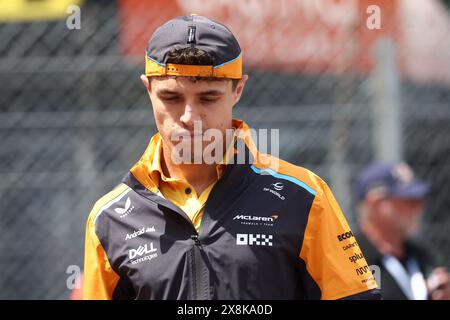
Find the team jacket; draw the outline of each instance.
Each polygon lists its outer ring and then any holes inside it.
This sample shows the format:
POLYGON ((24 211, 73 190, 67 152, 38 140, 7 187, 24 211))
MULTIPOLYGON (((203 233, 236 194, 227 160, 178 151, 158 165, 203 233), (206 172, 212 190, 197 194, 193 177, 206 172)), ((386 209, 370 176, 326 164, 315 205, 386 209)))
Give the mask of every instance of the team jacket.
MULTIPOLYGON (((84 299, 341 299, 380 299, 377 285, 352 233, 332 193, 326 183, 312 172, 258 151, 249 134, 243 134, 236 138, 234 160, 227 164, 222 177, 214 186, 205 205, 199 233, 185 213, 162 195, 148 176, 148 165, 141 159, 125 176, 122 182, 112 191, 97 201, 87 221, 85 249, 84 299), (248 160, 246 164, 237 164, 238 157, 244 155, 248 160)), ((249 127, 241 121, 240 131, 248 133, 249 127)))

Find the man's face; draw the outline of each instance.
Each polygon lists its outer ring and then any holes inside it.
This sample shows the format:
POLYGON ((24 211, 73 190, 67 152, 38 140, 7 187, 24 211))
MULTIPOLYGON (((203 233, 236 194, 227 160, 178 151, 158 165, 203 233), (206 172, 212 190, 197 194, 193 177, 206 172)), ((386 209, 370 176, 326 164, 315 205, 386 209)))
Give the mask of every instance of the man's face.
MULTIPOLYGON (((155 120, 157 128, 163 139, 165 146, 172 150, 179 143, 193 144, 197 140, 205 140, 202 134, 209 129, 217 129, 223 136, 226 130, 232 127, 232 108, 238 101, 242 93, 246 78, 242 80, 233 91, 231 80, 215 81, 199 80, 195 82, 188 78, 184 77, 173 77, 153 78, 149 83, 146 78, 141 78, 146 86, 152 103, 155 120), (201 123, 201 131, 199 136, 194 133, 194 125, 197 121, 196 127, 201 123)), ((202 151, 209 142, 202 141, 202 151)))
POLYGON ((385 228, 397 233, 398 233, 406 238, 418 231, 419 226, 425 203, 423 199, 405 199, 393 197, 388 197, 377 201, 375 205, 374 216, 385 228))

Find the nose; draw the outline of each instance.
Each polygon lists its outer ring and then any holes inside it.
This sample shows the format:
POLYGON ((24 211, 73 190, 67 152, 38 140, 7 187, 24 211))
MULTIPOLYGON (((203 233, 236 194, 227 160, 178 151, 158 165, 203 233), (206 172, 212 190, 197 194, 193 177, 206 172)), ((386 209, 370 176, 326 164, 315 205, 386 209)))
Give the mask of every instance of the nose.
POLYGON ((197 121, 201 121, 200 113, 198 111, 196 107, 191 104, 186 104, 184 108, 184 111, 180 118, 180 120, 186 127, 190 128, 194 128, 194 122, 197 121))

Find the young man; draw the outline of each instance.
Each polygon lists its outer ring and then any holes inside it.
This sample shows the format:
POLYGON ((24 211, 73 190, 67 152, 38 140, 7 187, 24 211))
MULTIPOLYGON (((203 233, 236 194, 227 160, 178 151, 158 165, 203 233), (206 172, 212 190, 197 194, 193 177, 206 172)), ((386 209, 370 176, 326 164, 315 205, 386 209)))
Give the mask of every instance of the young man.
POLYGON ((423 300, 427 299, 440 300, 450 300, 450 274, 444 266, 440 266, 428 248, 410 238, 418 231, 425 204, 425 197, 429 190, 428 184, 414 178, 414 174, 411 168, 404 163, 395 164, 381 163, 374 163, 365 168, 358 177, 355 190, 359 200, 358 207, 358 220, 361 233, 356 236, 368 262, 379 266, 381 275, 381 293, 384 299, 393 300, 423 300))
POLYGON ((242 52, 234 36, 225 26, 201 16, 192 15, 173 19, 158 28, 149 41, 146 54, 146 70, 141 79, 149 94, 158 131, 141 158, 115 189, 97 201, 87 221, 84 284, 84 299, 377 299, 376 284, 341 211, 328 186, 314 173, 258 151, 245 122, 232 118, 232 109, 241 97, 247 78, 242 72, 242 52))

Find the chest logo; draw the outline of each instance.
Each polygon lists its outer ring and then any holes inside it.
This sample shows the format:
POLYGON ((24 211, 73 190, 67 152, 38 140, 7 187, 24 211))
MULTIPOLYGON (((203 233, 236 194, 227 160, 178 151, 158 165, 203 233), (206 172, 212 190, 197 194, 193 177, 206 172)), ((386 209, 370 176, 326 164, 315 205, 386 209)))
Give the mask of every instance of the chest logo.
POLYGON ((284 186, 281 182, 276 182, 278 183, 273 183, 271 184, 276 191, 280 191, 283 190, 284 186))
POLYGON ((236 237, 236 245, 255 246, 253 245, 260 246, 273 246, 273 235, 261 234, 237 234, 236 237))
POLYGON ((131 201, 130 197, 127 197, 127 199, 123 208, 119 207, 114 209, 116 213, 118 213, 119 214, 121 218, 123 218, 130 214, 134 209, 134 207, 131 203, 131 201))
POLYGON ((265 187, 262 189, 264 192, 268 192, 279 198, 281 200, 285 200, 286 197, 278 192, 281 191, 285 188, 284 187, 283 183, 279 182, 278 182, 270 184, 270 187, 265 187))
POLYGON ((239 214, 235 216, 234 216, 233 220, 240 222, 240 224, 244 225, 265 226, 273 227, 274 223, 274 222, 279 216, 275 214, 271 216, 255 216, 249 215, 239 214))
POLYGON ((129 253, 129 260, 130 258, 132 264, 137 264, 144 261, 149 261, 157 257, 157 248, 154 248, 153 242, 151 242, 151 243, 139 246, 137 249, 130 249, 128 253, 129 253))

